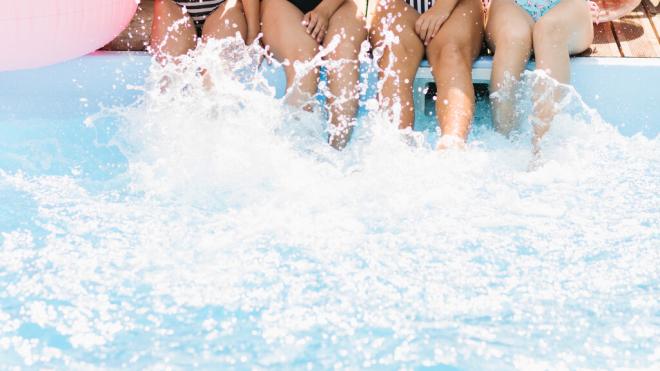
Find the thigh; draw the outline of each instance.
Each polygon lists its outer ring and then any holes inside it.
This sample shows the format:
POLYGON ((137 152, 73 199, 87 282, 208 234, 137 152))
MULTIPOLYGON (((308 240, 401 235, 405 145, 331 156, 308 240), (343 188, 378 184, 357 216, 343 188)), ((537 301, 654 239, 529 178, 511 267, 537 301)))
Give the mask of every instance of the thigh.
POLYGON ((364 1, 360 0, 346 0, 342 6, 334 13, 330 20, 327 34, 324 39, 324 46, 327 46, 337 34, 341 38, 340 43, 335 51, 329 55, 329 58, 338 58, 357 57, 362 43, 367 37, 365 13, 362 7, 364 1))
POLYGON ((415 9, 402 0, 372 0, 377 4, 370 7, 369 11, 368 22, 370 38, 375 46, 384 42, 389 41, 394 37, 400 37, 399 44, 417 44, 421 47, 423 45, 415 31, 415 23, 420 15, 415 9))
POLYGON ((513 0, 491 0, 487 16, 486 29, 485 38, 491 50, 495 51, 499 39, 502 42, 511 42, 511 36, 530 38, 534 24, 534 19, 513 0))
POLYGON ((261 6, 263 40, 265 45, 268 46, 277 59, 284 60, 284 59, 295 60, 312 57, 317 53, 319 44, 306 32, 306 30, 302 24, 304 14, 296 7, 287 0, 263 0, 261 6))
POLYGON ((173 57, 183 55, 195 47, 196 39, 196 31, 195 26, 191 18, 187 15, 183 13, 182 8, 171 0, 156 0, 154 4, 154 16, 150 44, 153 51, 158 56, 169 56, 173 57), (173 27, 176 23, 177 27, 173 27))
POLYGON ((542 26, 545 32, 560 33, 564 34, 567 39, 567 46, 570 54, 574 54, 579 53, 587 49, 593 41, 593 26, 590 9, 584 0, 562 0, 538 20, 536 27, 542 26))
POLYGON ((436 53, 444 47, 448 45, 456 46, 466 57, 474 59, 478 57, 482 48, 484 22, 483 5, 481 0, 459 0, 457 5, 434 38, 431 41, 427 48, 427 53, 432 54, 436 53))
POLYGON ((369 36, 373 49, 373 54, 378 60, 381 77, 394 74, 408 78, 414 76, 424 55, 424 46, 421 40, 415 32, 415 23, 420 15, 417 11, 402 0, 379 0, 372 14, 368 19, 369 31, 369 36))
POLYGON ((241 0, 226 0, 205 19, 202 31, 202 36, 205 41, 211 38, 217 39, 221 39, 229 37, 234 37, 238 31, 244 41, 247 34, 247 26, 241 0))

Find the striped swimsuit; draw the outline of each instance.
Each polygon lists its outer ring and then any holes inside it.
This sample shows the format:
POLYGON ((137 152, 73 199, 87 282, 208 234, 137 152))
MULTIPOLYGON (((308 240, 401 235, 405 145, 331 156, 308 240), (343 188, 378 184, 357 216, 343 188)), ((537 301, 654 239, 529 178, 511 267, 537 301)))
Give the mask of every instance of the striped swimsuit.
POLYGON ((434 0, 406 0, 407 3, 415 9, 421 14, 422 14, 427 11, 433 6, 434 2, 434 0))
POLYGON ((199 33, 207 16, 217 9, 225 0, 174 0, 178 5, 185 8, 187 12, 193 20, 199 33))

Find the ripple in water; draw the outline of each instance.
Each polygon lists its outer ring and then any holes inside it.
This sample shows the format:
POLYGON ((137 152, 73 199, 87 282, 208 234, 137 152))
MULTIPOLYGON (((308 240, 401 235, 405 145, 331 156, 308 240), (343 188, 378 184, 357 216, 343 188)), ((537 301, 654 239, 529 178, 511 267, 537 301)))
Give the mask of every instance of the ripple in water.
MULTIPOLYGON (((164 71, 155 66, 142 103, 110 112, 121 127, 114 141, 128 161, 128 169, 105 184, 88 183, 83 176, 30 175, 0 171, 0 211, 9 215, 34 214, 2 229, 0 257, 0 363, 3 367, 110 368, 266 367, 293 368, 446 366, 464 369, 539 368, 656 368, 660 363, 660 227, 660 142, 643 136, 624 137, 572 96, 573 111, 558 118, 543 142, 543 165, 529 172, 531 153, 530 134, 524 130, 517 139, 507 140, 489 129, 486 104, 480 103, 477 123, 467 151, 433 151, 434 132, 418 133, 413 146, 379 112, 363 118, 349 146, 341 153, 326 146, 322 117, 283 107, 257 76, 249 77, 251 89, 221 74, 211 74, 214 88, 203 90, 198 67, 219 70, 211 52, 200 57, 164 71), (164 93, 157 86, 164 73, 170 77, 164 93)), ((254 54, 236 53, 247 62, 254 54)))

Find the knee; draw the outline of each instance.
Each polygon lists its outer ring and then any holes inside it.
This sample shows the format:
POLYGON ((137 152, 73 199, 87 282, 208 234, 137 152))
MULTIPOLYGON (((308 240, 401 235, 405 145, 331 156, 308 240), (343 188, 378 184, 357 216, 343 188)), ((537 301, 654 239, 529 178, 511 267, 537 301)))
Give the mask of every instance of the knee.
POLYGON ((294 50, 289 58, 293 61, 307 61, 311 60, 316 56, 318 52, 318 48, 309 46, 307 47, 300 47, 294 50))
POLYGON ((556 46, 564 40, 566 39, 566 28, 563 21, 556 17, 545 16, 535 23, 533 30, 533 41, 535 48, 549 45, 556 46))
POLYGON ((397 36, 401 34, 415 33, 414 28, 410 29, 405 23, 405 15, 401 12, 414 12, 415 10, 406 6, 403 10, 397 9, 395 2, 400 0, 380 0, 374 8, 372 13, 366 17, 364 24, 369 31, 369 38, 375 43, 381 42, 388 38, 391 33, 397 36))
POLYGON ((450 66, 455 67, 462 66, 466 66, 470 67, 472 60, 470 51, 468 46, 462 43, 452 42, 448 42, 443 45, 435 48, 429 48, 427 51, 427 55, 430 62, 433 66, 450 66))
POLYGON ((526 25, 507 25, 497 32, 494 39, 495 43, 497 49, 506 49, 514 47, 519 48, 517 47, 530 49, 532 44, 532 31, 530 27, 526 25))
POLYGON ((342 40, 336 46, 332 52, 325 57, 325 59, 330 60, 357 60, 359 55, 360 49, 360 45, 355 45, 354 43, 346 42, 342 40))
POLYGON ((371 43, 376 50, 380 50, 380 53, 374 53, 379 55, 379 64, 386 63, 393 63, 396 65, 406 64, 410 63, 417 64, 421 61, 424 55, 424 46, 418 38, 416 34, 399 34, 397 42, 389 42, 386 40, 370 39, 371 43))
POLYGON ((391 52, 398 58, 402 58, 403 60, 407 60, 411 59, 420 61, 423 57, 424 49, 420 42, 419 45, 410 43, 401 42, 391 45, 391 52))
POLYGON ((359 37, 355 35, 346 34, 342 33, 329 36, 324 41, 324 48, 334 47, 333 51, 329 54, 328 59, 357 59, 361 48, 362 43, 367 37, 359 37), (339 39, 335 41, 338 37, 339 39))

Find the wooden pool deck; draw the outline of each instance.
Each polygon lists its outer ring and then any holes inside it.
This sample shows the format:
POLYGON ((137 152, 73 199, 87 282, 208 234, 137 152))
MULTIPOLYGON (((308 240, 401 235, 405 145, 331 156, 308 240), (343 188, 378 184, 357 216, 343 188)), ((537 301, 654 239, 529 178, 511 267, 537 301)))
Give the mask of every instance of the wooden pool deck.
POLYGON ((595 33, 594 41, 590 49, 580 55, 586 57, 613 57, 636 58, 660 58, 660 0, 642 0, 641 4, 632 12, 619 20, 597 24, 594 29, 595 33))
MULTIPOLYGON (((641 4, 632 12, 626 16, 616 21, 602 23, 595 25, 595 36, 594 41, 590 48, 578 56, 583 57, 612 57, 635 58, 660 58, 660 0, 642 0, 641 4)), ((148 43, 151 27, 153 0, 143 0, 134 19, 125 31, 112 42, 102 49, 106 50, 145 50, 148 43)), ((487 54, 486 49, 483 54, 487 54)))

